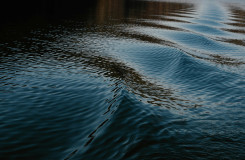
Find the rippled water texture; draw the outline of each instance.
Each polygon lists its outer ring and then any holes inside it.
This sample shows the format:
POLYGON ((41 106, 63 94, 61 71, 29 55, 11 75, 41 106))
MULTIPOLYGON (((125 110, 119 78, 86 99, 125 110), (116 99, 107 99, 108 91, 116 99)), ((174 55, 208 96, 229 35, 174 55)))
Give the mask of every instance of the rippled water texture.
POLYGON ((65 160, 132 160, 147 159, 151 160, 168 159, 245 159, 245 23, 245 1, 207 0, 142 1, 118 0, 98 0, 84 14, 69 18, 65 18, 55 23, 36 25, 27 24, 17 29, 13 26, 1 31, 0 58, 0 159, 65 160))

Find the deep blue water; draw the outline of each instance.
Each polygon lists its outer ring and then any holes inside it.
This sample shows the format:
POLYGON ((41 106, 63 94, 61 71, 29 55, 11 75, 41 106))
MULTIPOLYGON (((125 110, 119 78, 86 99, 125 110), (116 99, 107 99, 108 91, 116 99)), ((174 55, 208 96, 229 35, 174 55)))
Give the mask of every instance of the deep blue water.
POLYGON ((136 160, 141 159, 148 160, 171 159, 245 159, 245 1, 208 0, 140 1, 108 0, 98 0, 84 14, 67 18, 63 18, 55 22, 42 22, 37 21, 4 28, 0 33, 1 38, 0 49, 0 160, 26 159, 34 160, 136 160))

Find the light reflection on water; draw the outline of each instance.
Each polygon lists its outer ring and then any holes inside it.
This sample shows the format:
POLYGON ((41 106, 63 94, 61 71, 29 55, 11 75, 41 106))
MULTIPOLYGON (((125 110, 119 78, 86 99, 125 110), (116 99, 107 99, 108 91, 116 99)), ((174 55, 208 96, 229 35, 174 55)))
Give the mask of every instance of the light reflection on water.
POLYGON ((1 31, 0 68, 1 95, 0 100, 0 159, 180 159, 184 158, 195 159, 199 158, 218 159, 242 159, 244 155, 244 141, 245 71, 244 45, 245 41, 244 29, 244 2, 238 1, 233 3, 226 1, 143 1, 118 0, 97 0, 86 14, 68 19, 61 19, 57 22, 23 28, 19 26, 15 27, 8 27, 1 31))

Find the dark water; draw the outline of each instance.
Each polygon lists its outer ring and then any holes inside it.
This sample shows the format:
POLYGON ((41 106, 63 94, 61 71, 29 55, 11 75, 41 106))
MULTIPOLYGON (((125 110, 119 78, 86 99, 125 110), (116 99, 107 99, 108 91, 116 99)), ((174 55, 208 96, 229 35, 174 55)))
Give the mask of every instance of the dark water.
MULTIPOLYGON (((245 159, 245 153, 245 5, 245 1, 205 0, 191 1, 187 0, 161 1, 97 0, 88 7, 80 7, 84 10, 68 18, 62 18, 56 21, 33 18, 27 22, 12 24, 1 29, 0 62, 0 159, 63 160, 88 160, 185 159, 245 159)), ((52 14, 60 15, 54 9, 52 14)))

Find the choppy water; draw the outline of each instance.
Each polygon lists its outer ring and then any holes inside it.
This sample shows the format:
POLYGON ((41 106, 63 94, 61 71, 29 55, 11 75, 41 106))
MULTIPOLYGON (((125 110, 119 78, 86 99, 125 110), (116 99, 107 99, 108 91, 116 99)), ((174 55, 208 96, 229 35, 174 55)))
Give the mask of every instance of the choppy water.
POLYGON ((0 159, 62 159, 100 160, 173 159, 245 159, 245 32, 245 1, 220 1, 202 0, 196 1, 134 1, 112 0, 99 0, 83 15, 43 25, 28 24, 18 30, 18 26, 6 29, 1 31, 0 59, 0 159))

